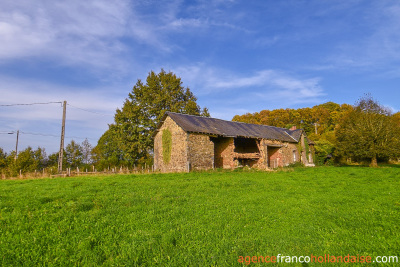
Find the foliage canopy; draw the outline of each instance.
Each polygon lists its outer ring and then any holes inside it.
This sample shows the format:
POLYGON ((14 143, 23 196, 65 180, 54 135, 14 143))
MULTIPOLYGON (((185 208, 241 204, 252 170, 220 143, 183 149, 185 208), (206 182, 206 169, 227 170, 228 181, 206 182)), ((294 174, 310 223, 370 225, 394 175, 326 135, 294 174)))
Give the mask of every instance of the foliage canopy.
MULTIPOLYGON (((183 87, 181 79, 171 72, 166 72, 162 69, 158 74, 153 71, 149 73, 145 83, 139 79, 126 99, 122 108, 117 110, 115 116, 115 122, 105 135, 109 137, 106 140, 116 142, 115 147, 118 147, 120 153, 117 157, 122 159, 127 165, 138 164, 151 163, 152 159, 153 143, 152 135, 167 110, 168 111, 194 115, 209 116, 207 108, 201 110, 199 105, 196 103, 197 99, 188 87, 183 87)), ((101 139, 98 144, 99 155, 106 159, 106 152, 101 148, 107 146, 101 142, 106 141, 101 139)))
POLYGON ((391 112, 376 101, 369 95, 364 95, 357 103, 353 111, 348 114, 341 122, 336 132, 337 142, 337 150, 338 154, 358 160, 362 160, 366 159, 371 161, 371 166, 377 166, 377 160, 391 158, 399 156, 400 141, 399 140, 400 130, 398 125, 393 118, 391 112))
POLYGON ((232 120, 248 123, 271 125, 272 126, 289 128, 293 126, 304 129, 308 137, 315 142, 316 161, 320 164, 326 164, 333 155, 337 162, 350 157, 353 161, 359 161, 372 160, 375 153, 378 160, 385 161, 399 157, 398 152, 400 148, 399 142, 400 112, 394 114, 367 95, 354 105, 344 104, 340 105, 332 102, 317 105, 311 108, 289 109, 264 110, 257 112, 234 116, 232 120))

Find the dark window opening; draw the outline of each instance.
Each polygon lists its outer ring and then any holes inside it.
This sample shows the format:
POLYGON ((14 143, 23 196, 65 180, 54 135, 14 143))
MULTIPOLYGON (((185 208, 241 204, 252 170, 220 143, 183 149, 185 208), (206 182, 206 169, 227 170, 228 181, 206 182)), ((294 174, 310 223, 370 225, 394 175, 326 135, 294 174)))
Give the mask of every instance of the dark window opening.
POLYGON ((259 153, 259 149, 257 144, 257 140, 256 139, 248 138, 235 138, 234 141, 234 145, 235 147, 234 152, 239 153, 259 153))

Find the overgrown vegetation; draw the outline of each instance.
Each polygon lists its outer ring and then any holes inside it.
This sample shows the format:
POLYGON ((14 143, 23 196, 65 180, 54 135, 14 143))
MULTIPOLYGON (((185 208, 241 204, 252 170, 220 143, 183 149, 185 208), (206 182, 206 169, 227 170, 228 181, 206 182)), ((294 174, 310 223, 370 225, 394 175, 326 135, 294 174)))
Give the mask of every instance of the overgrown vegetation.
POLYGON ((166 129, 164 129, 162 135, 162 147, 163 159, 164 163, 168 164, 169 163, 171 158, 172 140, 172 135, 170 130, 166 129))
POLYGON ((289 128, 293 126, 304 129, 309 139, 315 142, 316 163, 320 165, 325 164, 332 164, 333 159, 338 163, 356 162, 361 163, 365 161, 374 162, 372 165, 376 165, 377 162, 388 162, 389 158, 397 162, 400 157, 400 112, 393 114, 386 108, 381 105, 369 95, 364 95, 354 106, 347 104, 340 105, 332 102, 329 102, 309 108, 265 110, 251 114, 238 115, 234 116, 233 120, 249 123, 269 125, 279 127, 289 128))
POLYGON ((0 266, 62 266, 71 265, 92 266, 96 265, 119 266, 242 266, 238 262, 239 256, 282 255, 358 255, 362 256, 399 255, 400 239, 400 173, 398 168, 325 167, 321 168, 295 168, 288 172, 224 171, 175 174, 131 175, 30 180, 0 180, 0 266))
POLYGON ((336 131, 337 143, 337 153, 357 161, 370 161, 372 166, 377 167, 377 159, 386 160, 400 157, 400 125, 395 122, 391 116, 391 112, 367 95, 360 99, 355 107, 342 121, 336 131))

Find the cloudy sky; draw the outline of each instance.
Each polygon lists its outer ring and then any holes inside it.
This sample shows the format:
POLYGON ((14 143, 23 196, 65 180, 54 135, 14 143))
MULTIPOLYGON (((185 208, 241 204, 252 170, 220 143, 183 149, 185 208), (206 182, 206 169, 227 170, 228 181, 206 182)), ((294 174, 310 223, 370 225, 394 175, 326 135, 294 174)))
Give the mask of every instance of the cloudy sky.
POLYGON ((281 0, 201 0, 197 1, 159 0, 85 0, 52 1, 48 0, 2 0, 0 15, 0 146, 7 152, 15 149, 16 131, 20 129, 19 150, 28 147, 45 147, 48 153, 58 151, 60 139, 62 108, 60 103, 26 106, 4 106, 9 104, 42 103, 67 101, 66 143, 73 139, 81 143, 86 137, 94 145, 112 121, 115 110, 121 106, 138 79, 145 79, 150 70, 158 72, 162 69, 176 73, 198 98, 201 107, 208 107, 212 116, 230 120, 234 115, 266 109, 311 107, 328 101, 352 104, 365 93, 369 93, 382 104, 396 111, 400 110, 400 2, 396 0, 281 0))

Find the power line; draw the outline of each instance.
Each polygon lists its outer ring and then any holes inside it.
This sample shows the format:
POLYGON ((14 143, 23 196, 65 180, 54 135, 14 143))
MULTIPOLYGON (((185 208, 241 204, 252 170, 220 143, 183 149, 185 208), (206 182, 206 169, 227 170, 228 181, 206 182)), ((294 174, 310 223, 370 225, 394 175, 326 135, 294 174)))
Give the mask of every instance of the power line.
POLYGON ((20 131, 20 133, 24 134, 33 135, 40 136, 55 137, 59 137, 59 135, 46 134, 38 133, 26 132, 20 131))
POLYGON ((45 102, 41 103, 28 103, 12 104, 0 104, 0 106, 6 107, 15 106, 26 106, 37 105, 54 104, 62 104, 62 102, 45 102))
POLYGON ((97 139, 85 137, 81 137, 71 136, 67 136, 64 138, 69 139, 79 139, 83 140, 88 139, 88 140, 97 141, 97 139))
MULTIPOLYGON (((4 104, 0 104, 0 107, 26 106, 40 105, 55 104, 60 104, 63 108, 63 130, 64 128, 65 121, 66 105, 67 105, 80 110, 91 113, 103 116, 113 116, 113 115, 101 113, 94 111, 82 108, 68 104, 65 100, 64 102, 58 101, 50 101, 48 102, 44 102, 24 103, 4 104)), ((87 139, 90 140, 96 140, 98 139, 84 137, 72 136, 64 136, 64 130, 63 131, 62 129, 61 139, 62 139, 60 147, 60 154, 61 154, 64 146, 63 144, 63 140, 64 138, 71 139, 79 139, 83 140, 87 139)), ((18 133, 24 134, 38 136, 59 138, 60 136, 59 135, 40 133, 17 131, 17 135, 18 133)), ((15 134, 16 132, 14 131, 0 131, 0 134, 15 134)))
POLYGON ((115 115, 101 113, 85 109, 75 106, 71 105, 72 104, 67 104, 67 105, 77 109, 91 113, 92 113, 103 116, 113 116, 115 115))
MULTIPOLYGON (((61 136, 59 135, 51 134, 39 133, 29 132, 21 131, 18 133, 23 134, 32 135, 36 136, 53 137, 59 138, 61 136)), ((85 140, 83 139, 93 140, 97 140, 97 139, 85 137, 71 136, 65 136, 66 139, 80 139, 85 140)), ((0 134, 14 134, 17 132, 15 131, 0 131, 0 134)))
MULTIPOLYGON (((20 133, 25 134, 39 136, 56 137, 61 137, 58 135, 46 134, 38 133, 26 132, 20 131, 20 133)), ((66 139, 81 139, 96 140, 92 138, 83 137, 71 136, 65 136, 66 139)))
MULTIPOLYGON (((58 101, 57 102, 53 102, 29 103, 8 104, 0 104, 0 106, 4 107, 19 106, 26 106, 37 105, 54 104, 61 104, 64 102, 58 101)), ((86 109, 82 108, 69 104, 67 104, 67 105, 77 109, 79 109, 83 111, 99 115, 104 116, 114 116, 114 115, 102 113, 86 109)))

